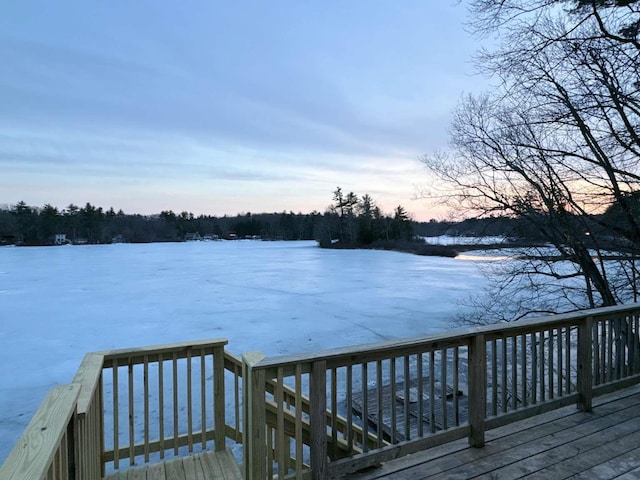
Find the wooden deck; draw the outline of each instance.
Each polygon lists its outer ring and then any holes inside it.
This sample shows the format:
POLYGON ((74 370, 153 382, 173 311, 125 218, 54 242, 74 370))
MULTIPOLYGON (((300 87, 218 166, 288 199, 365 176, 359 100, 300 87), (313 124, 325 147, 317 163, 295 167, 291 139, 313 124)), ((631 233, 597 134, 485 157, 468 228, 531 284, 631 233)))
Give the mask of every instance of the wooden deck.
MULTIPOLYGON (((375 433, 382 429, 384 440, 395 444, 404 440, 406 428, 403 406, 405 391, 405 381, 395 382, 394 391, 389 383, 381 386, 379 393, 376 389, 367 389, 367 412, 366 417, 369 426, 375 433), (393 409, 392 400, 394 405, 399 404, 397 419, 393 428, 389 418, 382 417, 382 422, 379 418, 379 407, 381 412, 389 412, 393 409), (382 398, 382 406, 378 405, 378 400, 382 398)), ((417 398, 418 380, 413 378, 409 383, 409 397, 408 410, 409 430, 411 438, 418 436, 419 424, 422 423, 422 429, 425 433, 431 430, 430 410, 431 402, 427 392, 423 393, 422 405, 423 410, 421 419, 418 410, 417 398)), ((453 422, 456 417, 460 423, 466 423, 468 419, 468 397, 461 391, 454 392, 452 386, 446 385, 446 410, 448 421, 453 422), (457 402, 454 408, 454 398, 457 402)), ((363 421, 365 417, 364 408, 364 392, 354 392, 352 402, 352 409, 354 414, 363 421)), ((433 431, 444 429, 443 410, 439 408, 434 408, 433 431)), ((442 390, 438 381, 434 388, 434 402, 440 406, 442 402, 442 390)), ((429 385, 430 378, 424 377, 421 385, 429 385)))
POLYGON ((469 447, 466 439, 447 444, 392 461, 368 471, 343 477, 352 480, 371 480, 383 478, 402 480, 435 478, 458 479, 484 478, 495 479, 563 479, 568 478, 591 479, 640 479, 640 385, 595 399, 592 413, 579 412, 574 405, 486 432, 486 444, 484 448, 477 449, 469 447))
POLYGON ((211 451, 138 467, 131 468, 127 470, 106 476, 104 480, 223 480, 242 480, 243 478, 233 454, 228 449, 220 452, 211 451))
POLYGON ((240 358, 226 351, 227 339, 214 339, 86 353, 72 383, 52 389, 0 469, 0 480, 33 478, 42 480, 99 479, 118 464, 124 471, 107 475, 107 480, 243 478, 229 451, 175 458, 183 450, 214 450, 232 441, 243 445, 243 470, 249 480, 266 480, 274 472, 288 472, 292 477, 321 480, 342 475, 349 479, 504 478, 640 478, 640 302, 394 341, 269 358, 258 352, 247 352, 240 358), (165 455, 167 460, 142 467, 145 462, 165 455), (131 461, 138 466, 124 470, 131 461))

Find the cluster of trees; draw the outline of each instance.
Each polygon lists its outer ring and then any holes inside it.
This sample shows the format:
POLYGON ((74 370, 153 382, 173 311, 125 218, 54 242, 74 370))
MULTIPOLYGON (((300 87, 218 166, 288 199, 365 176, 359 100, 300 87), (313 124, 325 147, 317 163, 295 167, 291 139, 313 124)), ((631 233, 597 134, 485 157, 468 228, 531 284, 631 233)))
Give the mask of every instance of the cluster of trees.
MULTIPOLYGON (((87 203, 84 207, 71 205, 61 210, 48 204, 42 207, 33 207, 21 202, 12 207, 0 209, 0 244, 47 245, 53 243, 55 234, 63 233, 70 242, 109 243, 115 240, 136 243, 163 241, 182 241, 190 237, 255 238, 286 240, 318 240, 323 246, 340 247, 365 247, 402 248, 403 243, 412 242, 418 237, 430 237, 443 235, 480 237, 485 236, 507 237, 531 245, 547 242, 546 236, 526 218, 489 216, 482 218, 469 218, 459 221, 448 220, 421 222, 413 221, 402 206, 397 207, 390 216, 383 214, 369 195, 359 197, 351 192, 345 196, 339 187, 334 193, 334 202, 324 213, 314 212, 307 214, 289 212, 256 214, 246 213, 233 216, 195 216, 189 212, 163 211, 158 215, 125 214, 122 210, 104 209, 87 203)), ((613 203, 602 214, 571 218, 572 227, 589 247, 602 247, 619 252, 628 252, 631 245, 619 236, 606 236, 607 231, 602 229, 602 225, 624 226, 624 212, 619 204, 613 203)), ((628 198, 635 218, 640 217, 640 193, 628 198)))
POLYGON ((248 213, 235 216, 195 216, 189 212, 176 213, 166 210, 157 215, 125 214, 122 210, 116 211, 112 208, 106 210, 88 203, 83 208, 72 204, 61 210, 48 204, 43 207, 30 206, 21 201, 12 207, 0 210, 0 244, 43 245, 53 245, 55 234, 65 234, 68 240, 75 243, 110 243, 115 240, 137 243, 165 241, 182 241, 194 235, 201 237, 207 236, 243 238, 250 237, 290 240, 314 239, 322 217, 320 213, 303 214, 290 212, 255 214, 248 213))
POLYGON ((552 255, 547 248, 529 252, 529 262, 495 276, 495 289, 476 313, 495 320, 511 320, 533 312, 550 312, 608 305, 638 300, 640 236, 639 196, 640 184, 640 44, 640 0, 472 0, 470 16, 478 34, 499 33, 500 46, 480 53, 478 66, 498 82, 497 88, 485 94, 465 97, 456 109, 451 130, 451 150, 424 156, 424 164, 441 181, 442 191, 429 191, 429 196, 445 198, 459 211, 483 217, 491 215, 520 219, 552 246, 552 255), (604 260, 610 248, 625 253, 615 259, 604 260))
POLYGON ((402 206, 398 206, 391 215, 385 215, 375 203, 372 197, 366 194, 361 197, 352 192, 345 194, 339 186, 333 193, 333 203, 325 213, 318 238, 321 247, 364 247, 371 246, 376 242, 387 242, 412 241, 414 236, 413 231, 413 222, 406 211, 402 206))
POLYGON ((201 215, 197 216, 189 212, 174 213, 170 210, 154 215, 125 214, 122 210, 116 212, 112 207, 107 210, 88 203, 82 208, 72 204, 61 210, 49 204, 42 207, 29 206, 23 200, 10 208, 0 209, 0 244, 43 245, 53 245, 55 234, 65 234, 68 240, 75 243, 110 243, 114 241, 123 241, 136 243, 166 241, 177 241, 208 236, 220 238, 256 238, 286 240, 319 240, 325 245, 332 245, 331 240, 337 240, 340 245, 359 246, 369 245, 376 240, 388 240, 411 239, 413 223, 404 209, 399 206, 392 216, 384 215, 367 194, 360 199, 353 193, 344 196, 339 187, 334 194, 335 203, 329 207, 325 213, 314 212, 307 214, 289 212, 253 214, 249 213, 221 217, 201 215))

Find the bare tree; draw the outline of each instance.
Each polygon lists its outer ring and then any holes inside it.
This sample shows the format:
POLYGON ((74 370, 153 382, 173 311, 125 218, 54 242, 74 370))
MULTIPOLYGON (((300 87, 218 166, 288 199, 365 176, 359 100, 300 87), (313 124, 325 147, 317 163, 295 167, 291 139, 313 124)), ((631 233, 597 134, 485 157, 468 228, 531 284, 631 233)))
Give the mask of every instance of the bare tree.
MULTIPOLYGON (((503 271, 487 300, 495 306, 510 298, 507 320, 519 318, 528 312, 557 311, 614 304, 636 298, 638 273, 635 258, 640 241, 640 226, 633 207, 633 193, 640 188, 640 114, 639 49, 636 39, 640 2, 524 0, 478 0, 471 3, 476 25, 485 30, 498 27, 503 33, 503 44, 495 51, 481 53, 478 58, 482 69, 500 79, 499 85, 491 94, 464 97, 455 113, 451 130, 451 151, 423 156, 423 163, 441 180, 442 194, 458 208, 482 216, 497 214, 523 218, 549 243, 550 249, 526 251, 516 270, 503 271), (617 221, 603 214, 607 206, 617 205, 617 221), (604 258, 614 247, 619 252, 615 261, 604 258), (529 298, 513 294, 527 291, 529 298)), ((485 304, 484 312, 497 310, 485 304)))

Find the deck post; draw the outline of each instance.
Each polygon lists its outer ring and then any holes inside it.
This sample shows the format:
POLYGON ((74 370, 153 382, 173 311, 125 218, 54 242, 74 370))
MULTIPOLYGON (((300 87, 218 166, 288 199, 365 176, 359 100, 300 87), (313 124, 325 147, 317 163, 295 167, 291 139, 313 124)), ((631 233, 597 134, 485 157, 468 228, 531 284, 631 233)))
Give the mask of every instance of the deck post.
POLYGON ((327 474, 327 431, 326 427, 327 423, 326 417, 327 413, 326 361, 317 361, 312 363, 310 383, 310 417, 311 443, 310 461, 311 471, 311 478, 314 480, 320 480, 326 478, 327 474))
POLYGON ((226 434, 225 427, 226 423, 225 412, 225 391, 224 346, 217 346, 213 348, 214 364, 214 445, 215 451, 223 451, 226 447, 226 434))
POLYGON ((581 411, 589 412, 592 411, 593 383, 592 366, 593 344, 593 316, 588 316, 578 325, 577 360, 577 387, 578 397, 577 408, 581 411))
POLYGON ((244 480, 263 480, 267 478, 266 421, 265 380, 265 370, 253 368, 266 356, 260 352, 249 352, 242 355, 243 365, 243 458, 245 473, 244 480))
POLYGON ((486 344, 484 334, 477 334, 470 339, 469 346, 469 371, 468 380, 469 402, 469 419, 470 429, 469 444, 474 447, 479 448, 484 446, 485 442, 485 430, 484 426, 486 410, 486 344))
POLYGON ((104 451, 104 414, 102 378, 102 372, 104 360, 104 355, 97 353, 88 353, 83 359, 73 381, 81 386, 77 404, 76 434, 74 440, 77 452, 76 471, 76 478, 99 478, 104 476, 105 468, 102 456, 104 451))

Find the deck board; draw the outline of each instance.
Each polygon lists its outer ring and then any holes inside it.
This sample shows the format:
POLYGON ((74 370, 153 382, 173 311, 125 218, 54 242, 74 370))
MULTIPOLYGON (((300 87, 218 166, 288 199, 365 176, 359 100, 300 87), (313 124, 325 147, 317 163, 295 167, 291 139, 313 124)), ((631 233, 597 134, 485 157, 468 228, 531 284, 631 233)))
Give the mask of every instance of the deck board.
POLYGON ((133 468, 106 476, 104 480, 209 480, 213 479, 228 480, 242 480, 242 475, 230 449, 219 452, 206 452, 133 468))
POLYGON ((147 467, 147 480, 166 480, 165 469, 161 462, 156 464, 152 464, 147 467))
MULTIPOLYGON (((423 407, 422 418, 419 417, 417 393, 418 379, 412 379, 409 383, 409 426, 405 425, 404 405, 405 385, 404 381, 395 381, 395 397, 392 393, 391 385, 387 383, 380 387, 380 392, 375 388, 367 388, 367 413, 364 412, 364 391, 355 392, 351 402, 353 414, 362 420, 366 420, 375 433, 381 431, 382 437, 385 441, 397 443, 406 439, 408 433, 410 438, 414 438, 418 435, 419 424, 422 423, 423 432, 431 431, 430 417, 431 399, 425 394, 422 399, 423 407), (382 400, 381 409, 383 413, 383 419, 378 419, 379 399, 378 394, 382 400), (391 410, 395 410, 396 416, 395 428, 391 424, 391 410)), ((454 425, 456 416, 453 398, 458 396, 458 424, 467 423, 468 397, 460 391, 455 392, 451 386, 447 385, 445 390, 446 400, 446 421, 448 425, 454 425)), ((442 430, 445 422, 445 417, 441 409, 442 401, 442 388, 438 382, 434 387, 434 430, 442 430)), ((430 377, 423 377, 423 385, 429 385, 430 377)))
POLYGON ((556 479, 571 478, 594 479, 640 478, 640 385, 595 399, 593 413, 578 412, 574 405, 515 423, 487 432, 485 447, 478 449, 469 447, 466 438, 389 462, 375 469, 344 477, 355 480, 371 480, 385 478, 398 480, 447 478, 452 479, 487 478, 504 479, 529 478, 556 479))

